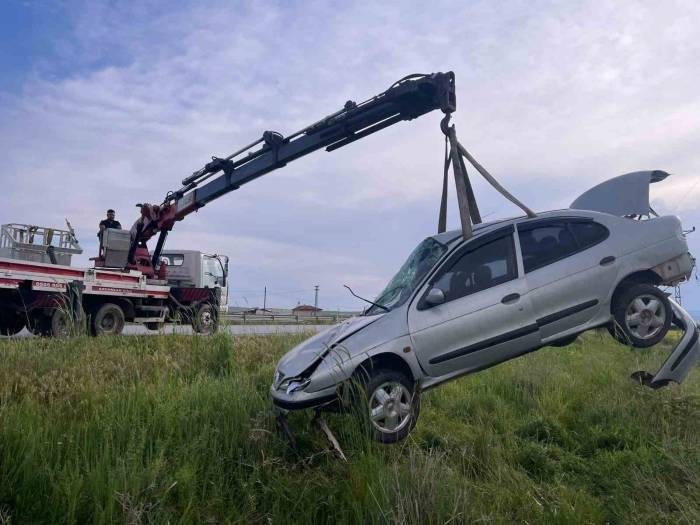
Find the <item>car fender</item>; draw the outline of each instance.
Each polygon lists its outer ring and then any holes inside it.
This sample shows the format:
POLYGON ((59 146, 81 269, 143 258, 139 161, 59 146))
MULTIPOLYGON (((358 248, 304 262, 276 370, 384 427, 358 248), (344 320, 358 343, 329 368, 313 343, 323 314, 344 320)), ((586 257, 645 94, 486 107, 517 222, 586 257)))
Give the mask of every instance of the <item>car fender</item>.
POLYGON ((327 354, 311 376, 311 381, 306 391, 311 393, 325 389, 343 382, 349 380, 361 364, 374 359, 381 360, 383 356, 390 354, 396 358, 400 359, 408 366, 414 379, 419 380, 424 374, 411 347, 411 341, 409 335, 405 334, 370 348, 361 349, 356 346, 358 341, 351 337, 342 343, 336 346, 327 354))

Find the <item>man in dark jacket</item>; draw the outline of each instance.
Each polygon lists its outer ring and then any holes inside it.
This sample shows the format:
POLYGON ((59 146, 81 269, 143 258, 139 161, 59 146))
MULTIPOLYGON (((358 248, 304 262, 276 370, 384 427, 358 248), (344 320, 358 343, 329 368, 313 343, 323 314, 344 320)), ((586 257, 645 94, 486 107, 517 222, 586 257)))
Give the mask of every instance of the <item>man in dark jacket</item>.
POLYGON ((107 211, 107 218, 101 221, 99 225, 99 229, 98 236, 100 240, 100 244, 102 244, 103 234, 106 229, 122 229, 121 225, 119 221, 115 220, 115 212, 112 208, 107 211))

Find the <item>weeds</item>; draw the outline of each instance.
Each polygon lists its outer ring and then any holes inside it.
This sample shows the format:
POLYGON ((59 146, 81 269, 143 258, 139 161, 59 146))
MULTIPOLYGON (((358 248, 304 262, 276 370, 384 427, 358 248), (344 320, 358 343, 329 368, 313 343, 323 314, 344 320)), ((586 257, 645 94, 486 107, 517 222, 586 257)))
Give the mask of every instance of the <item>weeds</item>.
POLYGON ((565 349, 549 348, 423 393, 421 417, 414 432, 402 443, 386 446, 371 442, 362 431, 358 414, 330 414, 325 417, 348 457, 347 465, 332 455, 322 434, 312 429, 310 412, 293 413, 289 419, 299 446, 295 454, 277 431, 268 392, 276 360, 305 336, 168 336, 0 340, 0 523, 375 523, 410 524, 494 522, 561 523, 700 523, 700 375, 695 369, 684 384, 653 392, 632 383, 629 372, 660 363, 667 348, 631 352, 608 338, 590 334, 565 349))

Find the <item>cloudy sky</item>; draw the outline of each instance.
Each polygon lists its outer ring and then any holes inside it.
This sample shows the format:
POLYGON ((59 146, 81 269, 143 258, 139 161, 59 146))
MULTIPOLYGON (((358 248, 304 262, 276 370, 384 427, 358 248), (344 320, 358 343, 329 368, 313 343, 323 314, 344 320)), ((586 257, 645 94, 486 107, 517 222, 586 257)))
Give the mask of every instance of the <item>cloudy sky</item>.
MULTIPOLYGON (((588 187, 611 176, 642 169, 664 169, 674 175, 654 189, 652 202, 659 212, 679 214, 687 227, 700 226, 700 94, 699 4, 695 2, 441 2, 162 2, 38 1, 4 0, 0 5, 0 221, 60 226, 67 216, 76 228, 86 253, 79 262, 85 264, 96 250, 95 226, 111 206, 125 226, 134 222, 136 201, 158 202, 212 155, 225 156, 270 129, 289 134, 338 109, 347 99, 364 100, 409 73, 453 70, 457 75, 458 111, 454 120, 461 141, 505 186, 536 210, 565 207, 588 187)), ((269 287, 269 304, 282 307, 313 301, 313 285, 320 285, 320 305, 325 308, 361 308, 342 287, 345 282, 367 296, 375 296, 419 240, 435 232, 441 187, 443 145, 437 112, 397 126, 333 153, 318 152, 225 196, 176 226, 168 245, 231 255, 232 304, 261 306, 263 286, 269 287)), ((518 211, 473 176, 483 216, 511 216, 518 211)), ((687 306, 700 311, 700 285, 695 279, 683 287, 687 306)), ((700 255, 700 230, 689 236, 691 250, 700 255)), ((456 203, 452 200, 448 225, 457 227, 456 203)))

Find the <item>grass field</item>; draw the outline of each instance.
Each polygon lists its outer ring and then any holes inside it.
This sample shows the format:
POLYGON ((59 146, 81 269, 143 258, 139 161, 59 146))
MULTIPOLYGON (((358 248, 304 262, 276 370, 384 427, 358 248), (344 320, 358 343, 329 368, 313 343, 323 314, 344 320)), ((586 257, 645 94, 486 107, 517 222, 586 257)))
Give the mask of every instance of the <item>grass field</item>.
POLYGON ((300 445, 297 454, 277 435, 267 391, 277 359, 303 336, 190 337, 181 335, 56 341, 36 339, 0 341, 0 523, 423 523, 700 523, 700 370, 694 370, 684 385, 655 391, 634 385, 628 377, 632 371, 660 364, 664 348, 634 352, 592 333, 565 349, 549 348, 425 393, 418 427, 404 443, 391 446, 374 444, 357 431, 352 417, 337 414, 327 417, 350 460, 345 464, 326 451, 326 441, 308 426, 312 416, 303 412, 290 418, 300 445))

